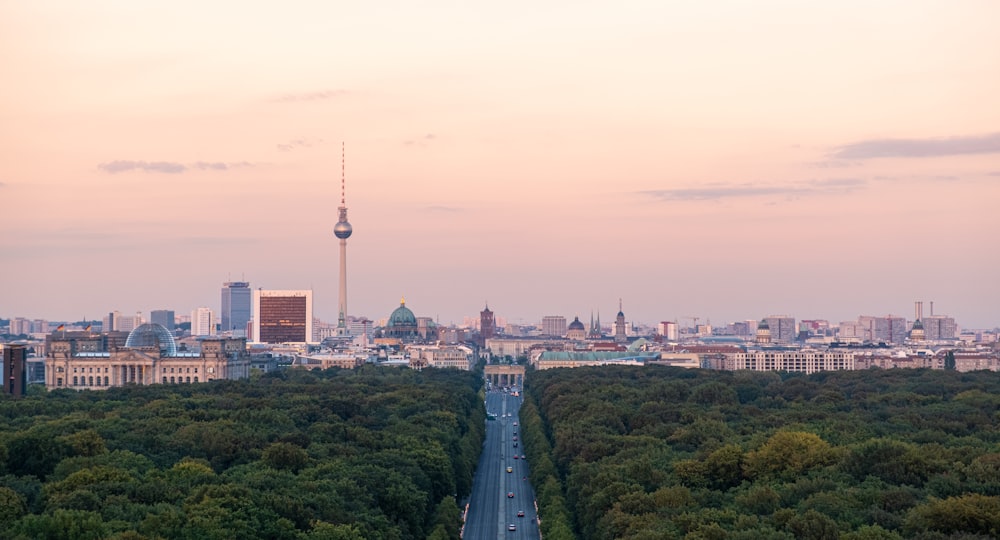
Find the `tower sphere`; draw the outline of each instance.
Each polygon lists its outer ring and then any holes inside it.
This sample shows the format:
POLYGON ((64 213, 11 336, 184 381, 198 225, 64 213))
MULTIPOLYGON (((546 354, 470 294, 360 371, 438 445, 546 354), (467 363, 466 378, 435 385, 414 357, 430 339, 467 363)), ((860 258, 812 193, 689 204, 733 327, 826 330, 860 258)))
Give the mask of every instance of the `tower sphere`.
POLYGON ((335 236, 340 239, 346 239, 350 237, 353 231, 352 227, 349 222, 345 221, 340 221, 335 225, 334 232, 335 236))

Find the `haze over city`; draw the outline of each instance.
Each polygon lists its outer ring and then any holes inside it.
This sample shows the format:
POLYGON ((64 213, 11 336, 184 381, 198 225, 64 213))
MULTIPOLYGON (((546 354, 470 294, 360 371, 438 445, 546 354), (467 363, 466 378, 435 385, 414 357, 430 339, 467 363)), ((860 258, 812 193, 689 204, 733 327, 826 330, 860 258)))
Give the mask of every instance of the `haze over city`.
POLYGON ((0 252, 0 316, 76 320, 126 312, 218 306, 221 282, 246 279, 256 289, 313 289, 317 317, 337 320, 337 243, 333 230, 340 201, 341 145, 346 147, 346 203, 354 230, 348 244, 350 314, 384 318, 404 296, 415 313, 449 323, 477 314, 485 303, 509 321, 534 322, 549 314, 613 317, 620 297, 629 320, 649 322, 695 316, 718 323, 780 313, 836 321, 889 313, 911 317, 914 300, 930 301, 965 327, 993 327, 1000 323, 996 202, 1000 197, 1000 33, 1000 3, 984 2, 682 2, 326 3, 162 2, 0 3, 0 59, 7 83, 0 86, 0 252))

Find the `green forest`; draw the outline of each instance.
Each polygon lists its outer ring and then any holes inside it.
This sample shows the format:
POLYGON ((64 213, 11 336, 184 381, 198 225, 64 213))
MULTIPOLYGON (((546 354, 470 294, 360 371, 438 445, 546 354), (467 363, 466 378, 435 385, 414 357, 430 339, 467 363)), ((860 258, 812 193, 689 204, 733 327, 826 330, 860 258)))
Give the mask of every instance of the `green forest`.
POLYGON ((485 420, 480 373, 451 370, 414 370, 368 366, 359 369, 316 372, 289 370, 245 380, 183 385, 130 386, 99 392, 60 391, 0 400, 0 539, 366 539, 457 539, 462 519, 457 501, 468 494, 483 441, 485 420))
POLYGON ((659 366, 562 369, 533 372, 527 380, 521 416, 521 432, 538 500, 544 540, 595 539, 956 539, 1000 538, 1000 374, 900 369, 790 374, 688 370, 659 366))

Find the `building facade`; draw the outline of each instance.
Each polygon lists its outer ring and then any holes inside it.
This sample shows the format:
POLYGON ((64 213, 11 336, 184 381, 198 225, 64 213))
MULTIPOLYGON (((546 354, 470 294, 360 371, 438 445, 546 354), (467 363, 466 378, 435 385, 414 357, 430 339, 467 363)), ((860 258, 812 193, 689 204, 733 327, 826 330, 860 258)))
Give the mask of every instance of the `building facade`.
POLYGON ((542 334, 546 336, 560 337, 565 336, 567 329, 567 325, 566 318, 562 316, 544 316, 542 320, 542 334))
POLYGON ((171 310, 153 310, 150 314, 150 322, 160 325, 172 332, 175 327, 175 313, 171 310))
POLYGON ((93 351, 95 340, 51 335, 45 362, 45 385, 50 390, 63 388, 99 390, 131 384, 137 385, 195 383, 221 379, 237 379, 248 378, 250 361, 245 338, 213 338, 202 340, 200 351, 195 353, 179 353, 170 332, 161 326, 148 323, 134 329, 123 347, 113 346, 107 350, 93 351))
POLYGON ((810 373, 826 371, 855 370, 855 364, 854 353, 841 351, 822 351, 806 349, 800 350, 766 350, 732 353, 726 355, 724 368, 728 370, 779 371, 810 373))
POLYGON ((2 393, 14 396, 24 396, 27 383, 27 349, 24 345, 10 344, 4 344, 0 346, 0 356, 2 356, 2 371, 0 371, 0 380, 2 380, 3 389, 2 393))
POLYGON ((769 328, 771 343, 792 343, 797 337, 795 318, 782 315, 773 315, 764 319, 767 323, 769 328))
POLYGON ((210 336, 215 335, 215 319, 214 314, 210 308, 206 307, 199 307, 192 311, 191 318, 191 336, 210 336))
POLYGON ((262 343, 302 343, 313 342, 313 310, 311 290, 266 290, 258 289, 253 291, 253 303, 254 307, 252 341, 262 343))
POLYGON ((223 335, 230 335, 234 337, 246 337, 247 326, 252 316, 253 304, 253 293, 248 282, 224 282, 221 291, 220 329, 223 335))

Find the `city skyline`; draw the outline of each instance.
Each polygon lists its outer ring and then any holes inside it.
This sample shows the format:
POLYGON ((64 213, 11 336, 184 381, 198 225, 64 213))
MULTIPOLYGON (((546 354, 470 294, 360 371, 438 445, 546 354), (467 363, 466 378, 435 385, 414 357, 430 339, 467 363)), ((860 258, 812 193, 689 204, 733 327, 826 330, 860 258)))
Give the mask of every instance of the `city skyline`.
POLYGON ((622 297, 627 320, 654 323, 692 316, 728 323, 776 314, 841 321, 864 315, 910 315, 914 300, 932 301, 966 329, 1000 325, 993 201, 1000 197, 1000 70, 1000 39, 993 27, 1000 5, 987 1, 817 4, 786 1, 688 3, 460 5, 445 3, 358 5, 161 2, 133 3, 105 0, 84 5, 0 4, 0 46, 11 84, 0 88, 0 142, 7 151, 0 165, 1 316, 96 320, 111 311, 217 309, 220 284, 242 274, 254 289, 313 290, 316 316, 332 323, 338 316, 337 204, 342 141, 347 143, 351 198, 350 314, 381 318, 405 295, 414 312, 448 324, 476 314, 487 303, 509 321, 533 322, 556 312, 569 318, 599 311, 610 322, 622 297))

